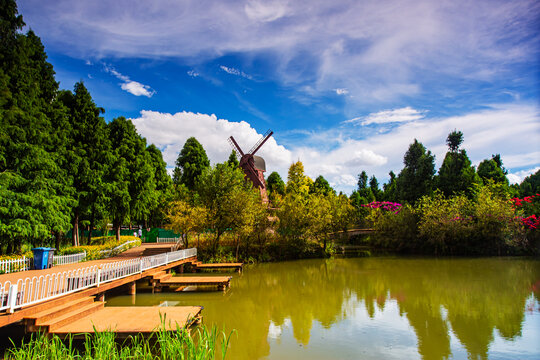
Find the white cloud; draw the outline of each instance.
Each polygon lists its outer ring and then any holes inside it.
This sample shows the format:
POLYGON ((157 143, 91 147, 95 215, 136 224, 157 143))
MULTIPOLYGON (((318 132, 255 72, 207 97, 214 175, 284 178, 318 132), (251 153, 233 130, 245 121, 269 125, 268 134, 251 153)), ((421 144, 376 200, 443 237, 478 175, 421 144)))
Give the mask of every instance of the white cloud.
POLYGON ((334 89, 337 95, 346 95, 350 92, 346 89, 342 88, 337 88, 335 89, 334 89))
POLYGON ((193 77, 198 77, 200 74, 194 70, 190 70, 186 73, 190 76, 193 77))
MULTIPOLYGON (((376 113, 372 113, 365 117, 361 123, 361 125, 378 124, 391 123, 404 122, 408 122, 412 121, 419 120, 425 117, 426 111, 421 111, 414 109, 410 107, 405 107, 400 109, 388 110, 380 111, 376 113)), ((346 122, 356 122, 362 118, 356 118, 346 122)))
POLYGON ((148 86, 135 81, 129 81, 121 84, 121 88, 126 91, 136 96, 145 96, 150 98, 151 97, 155 94, 155 91, 153 90, 148 86))
POLYGON ((246 78, 251 80, 252 78, 252 76, 241 71, 237 69, 221 65, 220 68, 224 71, 229 74, 246 78))
POLYGON ((149 58, 178 57, 203 62, 229 54, 246 55, 249 59, 259 55, 271 61, 276 76, 283 84, 309 85, 321 94, 337 87, 348 90, 352 96, 346 99, 351 102, 374 102, 387 101, 420 92, 427 79, 444 76, 491 81, 512 74, 515 65, 536 60, 538 53, 537 20, 538 4, 528 0, 502 1, 480 0, 476 1, 459 0, 448 2, 425 0, 390 0, 381 5, 380 1, 311 0, 308 7, 304 2, 254 0, 246 2, 226 1, 202 2, 198 1, 158 2, 120 0, 112 3, 107 1, 76 2, 69 0, 56 0, 54 6, 44 6, 42 1, 28 0, 20 3, 20 9, 28 23, 45 38, 49 48, 62 48, 72 56, 84 58, 125 57, 149 58))
POLYGON ((276 20, 282 17, 286 14, 287 10, 287 5, 278 1, 248 1, 244 8, 245 12, 249 19, 262 22, 271 22, 276 20))
POLYGON ((145 96, 149 98, 153 96, 156 92, 151 87, 132 80, 127 76, 122 74, 117 71, 112 67, 108 65, 104 65, 104 70, 109 73, 113 75, 117 78, 123 82, 120 85, 122 90, 126 91, 136 96, 145 96))
POLYGON ((508 179, 511 184, 518 184, 522 182, 526 177, 531 175, 539 171, 540 167, 535 167, 530 169, 518 171, 513 173, 509 173, 507 176, 508 179))

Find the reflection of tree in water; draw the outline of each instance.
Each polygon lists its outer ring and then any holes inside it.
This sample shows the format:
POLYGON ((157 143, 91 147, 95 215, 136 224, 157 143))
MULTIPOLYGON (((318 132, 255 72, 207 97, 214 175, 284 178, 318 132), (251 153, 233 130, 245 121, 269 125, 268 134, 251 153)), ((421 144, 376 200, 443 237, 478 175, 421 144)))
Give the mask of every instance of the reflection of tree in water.
POLYGON ((308 345, 313 324, 316 320, 326 329, 350 315, 363 302, 369 316, 373 318, 377 307, 381 312, 389 298, 397 301, 401 315, 406 317, 416 333, 418 341, 418 351, 424 359, 445 359, 451 356, 449 330, 453 332, 468 352, 471 358, 486 358, 489 345, 493 339, 494 328, 506 339, 513 339, 521 334, 525 302, 531 291, 531 287, 540 277, 538 262, 525 260, 477 259, 451 259, 437 260, 429 259, 366 258, 356 259, 315 260, 260 265, 247 270, 240 280, 233 283, 227 314, 219 315, 221 305, 205 309, 205 317, 213 319, 222 318, 227 327, 236 329, 243 343, 236 346, 234 336, 229 357, 235 359, 255 359, 269 355, 268 331, 271 320, 277 327, 283 325, 286 319, 290 319, 294 337, 299 344, 308 345), (444 317, 441 308, 447 309, 444 317))

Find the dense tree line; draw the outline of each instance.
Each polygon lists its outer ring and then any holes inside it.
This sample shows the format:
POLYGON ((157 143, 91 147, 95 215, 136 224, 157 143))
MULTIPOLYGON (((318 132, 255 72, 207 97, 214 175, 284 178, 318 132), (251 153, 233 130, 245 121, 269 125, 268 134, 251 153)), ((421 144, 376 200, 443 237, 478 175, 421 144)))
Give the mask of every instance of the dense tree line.
MULTIPOLYGON (((166 171, 161 151, 152 145, 147 147, 146 140, 139 135, 130 120, 120 117, 107 124, 101 115, 105 110, 96 105, 82 81, 75 84, 73 91, 59 89, 52 65, 47 62, 47 56, 40 40, 31 29, 25 34, 21 33, 24 23, 14 1, 2 0, 0 14, 0 241, 6 252, 19 251, 24 241, 35 245, 56 237, 56 247, 70 229, 74 246, 83 243, 79 236, 79 226, 92 229, 98 225, 112 223, 119 238, 121 225, 129 223, 160 224, 163 218, 163 200, 171 197, 172 182, 166 171)), ((91 241, 91 230, 87 242, 91 241)))

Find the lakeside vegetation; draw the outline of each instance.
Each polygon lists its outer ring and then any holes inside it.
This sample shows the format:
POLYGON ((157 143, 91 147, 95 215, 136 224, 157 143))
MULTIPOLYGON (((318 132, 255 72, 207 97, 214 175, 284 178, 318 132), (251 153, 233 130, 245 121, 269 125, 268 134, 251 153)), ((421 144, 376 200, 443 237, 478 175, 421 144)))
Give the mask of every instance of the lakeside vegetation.
POLYGON ((219 332, 215 326, 210 328, 203 325, 192 332, 188 330, 179 328, 174 331, 167 331, 164 326, 158 331, 145 338, 142 334, 131 336, 121 342, 114 332, 98 332, 94 334, 86 334, 83 341, 75 341, 71 335, 64 341, 56 335, 49 336, 41 333, 32 334, 29 340, 23 340, 21 344, 14 344, 14 348, 6 349, 5 360, 44 359, 100 359, 119 360, 123 359, 150 360, 167 360, 186 359, 209 360, 219 358, 225 360, 229 344, 230 337, 232 333, 227 336, 224 332, 219 332))

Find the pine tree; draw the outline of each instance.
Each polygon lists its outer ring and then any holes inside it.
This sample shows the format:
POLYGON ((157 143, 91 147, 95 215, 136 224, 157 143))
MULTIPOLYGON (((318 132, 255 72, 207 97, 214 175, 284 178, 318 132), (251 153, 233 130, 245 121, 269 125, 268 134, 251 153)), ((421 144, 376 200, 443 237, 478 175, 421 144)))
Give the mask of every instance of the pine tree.
POLYGON ((315 180, 310 189, 310 193, 326 195, 334 194, 335 196, 335 191, 330 185, 326 179, 321 175, 320 174, 315 180))
POLYGON ((486 159, 481 162, 478 166, 477 172, 481 179, 485 182, 488 180, 492 180, 496 183, 508 184, 508 180, 506 177, 506 171, 502 165, 502 161, 499 154, 492 156, 492 159, 486 159))
POLYGON ((96 106, 90 94, 82 82, 77 82, 74 87, 74 93, 66 91, 61 92, 59 98, 68 109, 69 129, 68 147, 69 151, 68 166, 68 174, 73 180, 75 202, 72 215, 73 230, 72 234, 74 246, 80 246, 79 231, 79 225, 80 217, 85 213, 89 213, 92 228, 95 217, 95 203, 103 191, 103 180, 106 164, 106 154, 110 149, 110 144, 107 137, 106 123, 100 115, 104 110, 96 106))
POLYGON ((184 184, 189 190, 194 190, 196 186, 199 177, 203 172, 206 169, 210 166, 210 163, 205 150, 195 137, 190 137, 184 145, 176 161, 176 168, 174 169, 173 180, 176 185, 184 184))
POLYGON ((463 140, 463 133, 454 131, 448 135, 447 142, 449 149, 441 166, 437 179, 437 187, 447 196, 454 195, 460 193, 472 194, 472 188, 473 184, 481 182, 464 149, 458 149, 463 140))
POLYGON ((268 177, 266 181, 267 183, 267 187, 270 193, 272 194, 276 194, 284 195, 285 193, 285 184, 278 172, 272 172, 268 177))
POLYGON ((232 150, 227 161, 228 164, 232 167, 237 167, 239 166, 239 162, 237 156, 237 154, 235 150, 232 150))
POLYGON ((421 197, 428 194, 432 191, 433 183, 433 179, 435 172, 435 157, 419 142, 415 138, 414 143, 411 143, 404 157, 404 167, 401 171, 396 180, 396 186, 399 199, 411 203, 413 203, 421 197))
POLYGON ((69 226, 69 215, 70 197, 66 180, 59 177, 61 160, 54 152, 54 146, 59 137, 55 136, 51 118, 60 121, 63 114, 62 107, 55 102, 59 84, 55 81, 53 67, 48 63, 44 48, 39 38, 31 31, 24 35, 19 32, 24 24, 21 16, 17 14, 17 7, 15 1, 3 0, 0 7, 0 213, 0 241, 7 246, 8 252, 19 249, 24 241, 30 241, 36 244, 49 239, 53 231, 66 230, 69 226))

